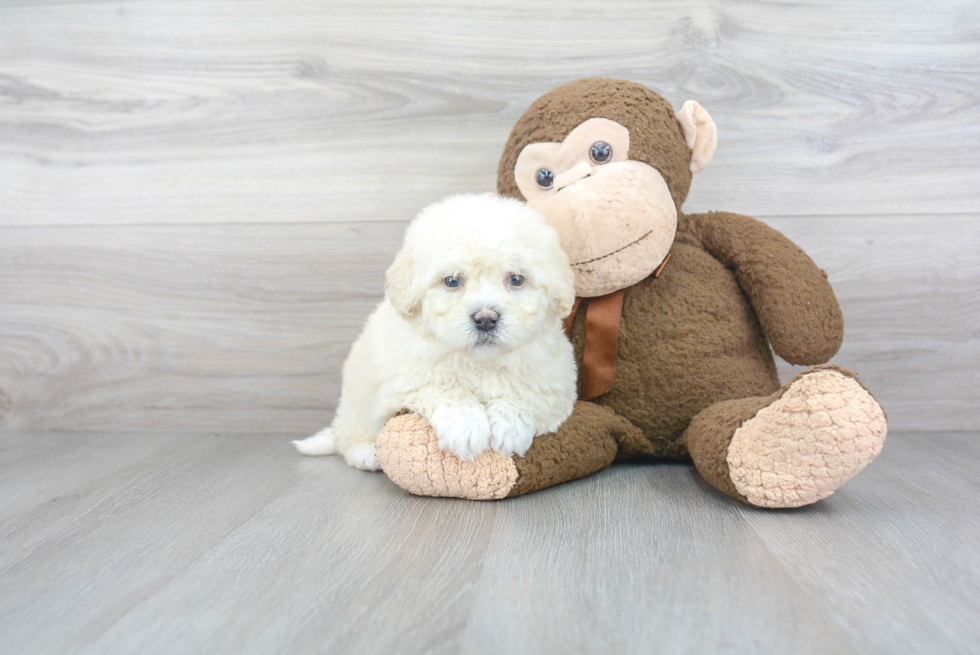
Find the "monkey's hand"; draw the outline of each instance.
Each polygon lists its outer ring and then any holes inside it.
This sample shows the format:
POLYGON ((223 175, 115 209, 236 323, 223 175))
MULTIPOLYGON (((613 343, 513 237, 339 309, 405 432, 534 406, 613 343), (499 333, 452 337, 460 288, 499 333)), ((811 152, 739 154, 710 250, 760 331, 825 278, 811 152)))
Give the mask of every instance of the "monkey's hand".
POLYGON ((440 447, 436 432, 425 419, 416 414, 401 414, 389 420, 377 439, 377 456, 384 471, 393 482, 413 494, 487 500, 519 495, 589 475, 611 464, 616 457, 619 441, 628 433, 635 439, 643 437, 637 428, 608 409, 588 402, 577 402, 572 414, 555 432, 535 437, 524 455, 504 455, 494 450, 487 451, 469 462, 440 447))
POLYGON ((763 330, 776 353, 791 364, 812 365, 825 363, 839 350, 843 337, 843 318, 838 302, 825 274, 803 250, 778 231, 750 217, 726 212, 710 212, 703 214, 688 215, 688 227, 709 253, 733 271, 740 286, 748 297, 759 319, 763 330))

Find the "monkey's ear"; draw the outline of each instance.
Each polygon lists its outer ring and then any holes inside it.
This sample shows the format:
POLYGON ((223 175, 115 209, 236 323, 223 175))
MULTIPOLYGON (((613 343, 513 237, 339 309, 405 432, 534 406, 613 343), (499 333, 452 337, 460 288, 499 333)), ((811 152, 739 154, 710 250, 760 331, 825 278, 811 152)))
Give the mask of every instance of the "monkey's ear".
POLYGON ((409 253, 408 243, 398 253, 392 265, 387 269, 386 274, 385 294, 388 300, 402 318, 407 319, 411 317, 418 308, 421 298, 414 282, 414 261, 409 253))
POLYGON ((692 152, 690 167, 691 173, 696 173, 704 169, 711 160, 717 145, 717 127, 706 110, 697 101, 687 100, 677 112, 676 116, 688 147, 692 152))

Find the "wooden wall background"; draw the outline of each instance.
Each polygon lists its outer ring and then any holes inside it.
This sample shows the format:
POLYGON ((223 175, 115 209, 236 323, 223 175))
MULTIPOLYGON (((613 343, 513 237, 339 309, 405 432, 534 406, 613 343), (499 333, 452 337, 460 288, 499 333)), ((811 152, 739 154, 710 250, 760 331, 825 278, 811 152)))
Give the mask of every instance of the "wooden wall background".
POLYGON ((707 107, 720 127, 721 145, 711 166, 696 178, 686 210, 726 209, 756 216, 788 234, 828 271, 844 307, 848 333, 837 362, 857 370, 889 411, 893 430, 965 430, 980 427, 980 8, 976 0, 828 2, 613 1, 589 2, 253 1, 0 2, 0 427, 10 430, 191 430, 305 433, 325 425, 337 400, 339 365, 380 292, 384 271, 399 243, 405 222, 422 206, 449 192, 491 190, 501 149, 512 124, 534 98, 560 83, 592 74, 628 78, 650 85, 677 105, 692 97, 707 107))

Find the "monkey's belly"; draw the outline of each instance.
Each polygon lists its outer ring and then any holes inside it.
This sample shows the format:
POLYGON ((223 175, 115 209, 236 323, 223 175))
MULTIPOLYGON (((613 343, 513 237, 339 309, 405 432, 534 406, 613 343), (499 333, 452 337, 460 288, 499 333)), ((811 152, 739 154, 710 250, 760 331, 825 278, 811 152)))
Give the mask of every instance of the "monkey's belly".
MULTIPOLYGON (((671 260, 658 279, 648 278, 626 290, 620 329, 615 389, 593 401, 616 411, 643 431, 645 440, 620 444, 620 459, 641 455, 686 459, 687 451, 679 439, 695 414, 717 401, 770 394, 780 388, 772 352, 751 306, 735 280, 733 273, 701 248, 684 243, 674 243, 671 260)), ((579 312, 574 322, 573 335, 577 360, 581 368, 585 329, 585 312, 579 312)))

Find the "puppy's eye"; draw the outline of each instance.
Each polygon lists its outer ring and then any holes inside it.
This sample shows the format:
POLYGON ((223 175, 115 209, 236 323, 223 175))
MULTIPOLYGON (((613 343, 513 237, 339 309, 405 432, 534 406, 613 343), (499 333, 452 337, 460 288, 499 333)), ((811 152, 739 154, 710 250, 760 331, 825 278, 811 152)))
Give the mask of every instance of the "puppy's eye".
POLYGON ((543 189, 549 189, 553 187, 554 173, 546 168, 540 168, 536 174, 536 181, 539 187, 543 189))
POLYGON ((517 274, 513 274, 508 278, 507 282, 509 286, 514 287, 519 287, 523 286, 525 282, 525 278, 522 276, 517 274))
POLYGON ((602 165, 609 162, 612 156, 612 148, 609 143, 602 141, 597 141, 590 147, 590 158, 593 163, 602 165))
POLYGON ((443 281, 445 286, 449 288, 457 288, 461 286, 461 281, 458 277, 454 276, 448 276, 443 281))

